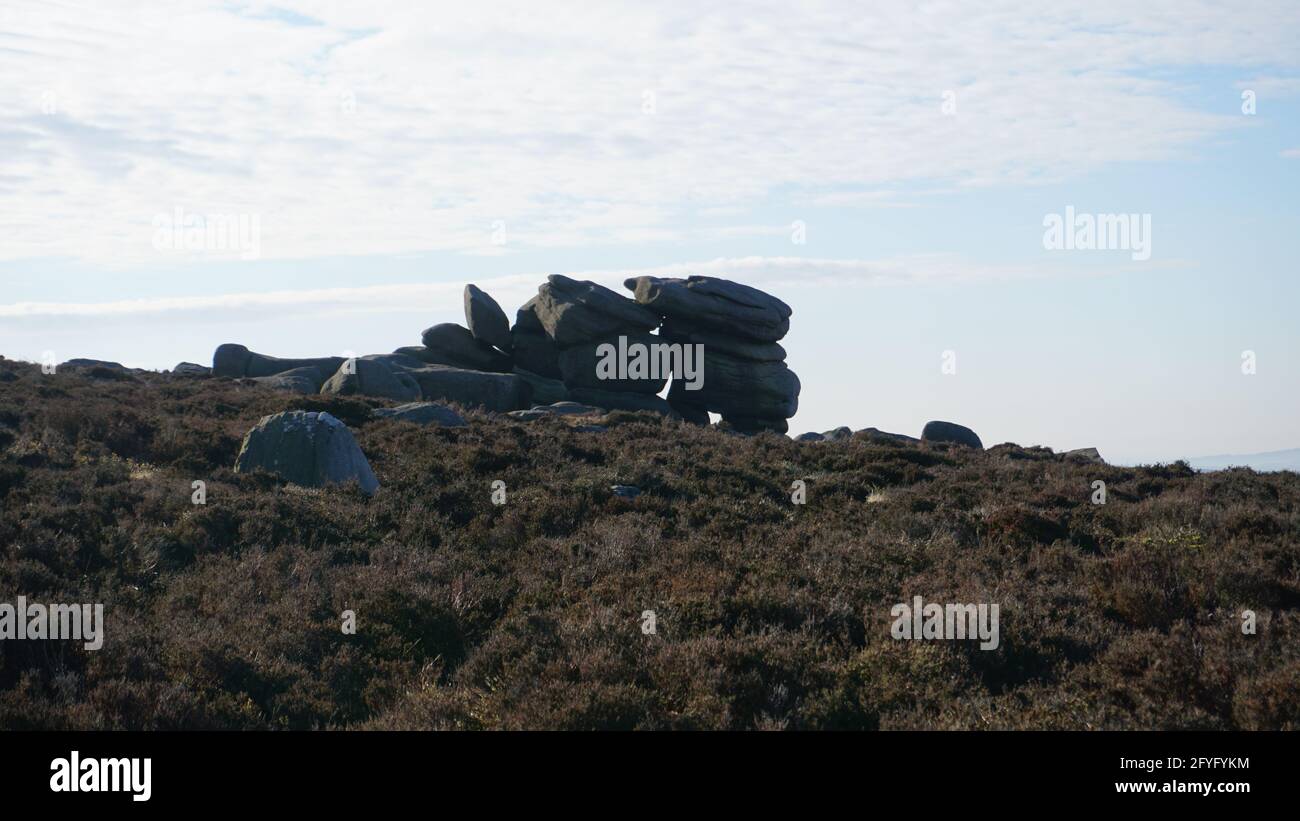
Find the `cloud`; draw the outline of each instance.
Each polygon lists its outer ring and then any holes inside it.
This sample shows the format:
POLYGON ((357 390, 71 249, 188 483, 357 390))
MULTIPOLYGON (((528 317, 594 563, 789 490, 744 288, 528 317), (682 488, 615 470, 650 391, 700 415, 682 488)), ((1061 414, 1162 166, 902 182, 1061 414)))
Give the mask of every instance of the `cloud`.
POLYGON ((1288 159, 1300 159, 1300 147, 1287 149, 1280 152, 1281 156, 1288 159))
MULTIPOLYGON (((623 280, 636 276, 682 277, 704 275, 739 279, 756 288, 875 287, 914 284, 957 284, 1066 275, 1094 275, 1120 270, 1109 268, 1071 269, 1041 265, 992 265, 976 263, 948 254, 920 254, 873 260, 767 257, 726 258, 626 270, 595 270, 566 272, 569 277, 594 281, 623 293, 623 280)), ((115 319, 185 314, 202 315, 206 321, 263 313, 279 316, 413 311, 422 312, 425 306, 459 304, 463 283, 458 281, 312 289, 279 290, 180 297, 164 297, 88 303, 60 302, 26 302, 0 304, 0 319, 25 320, 115 319)), ((474 280, 504 306, 520 305, 534 295, 545 274, 530 273, 474 280)))
POLYGON ((1072 178, 1106 164, 1176 158, 1242 121, 1190 105, 1168 70, 1193 65, 1247 66, 1284 79, 1296 74, 1300 7, 1284 1, 1233 8, 1210 2, 1048 4, 1027 15, 1019 2, 925 3, 907 8, 850 2, 760 3, 726 12, 706 12, 693 3, 330 3, 304 0, 236 5, 177 0, 162 14, 150 3, 79 7, 50 4, 5 4, 0 32, 0 138, 0 224, 17 227, 0 247, 0 258, 71 257, 104 266, 184 264, 190 258, 159 254, 152 246, 151 219, 180 207, 193 214, 259 214, 264 259, 446 250, 487 255, 526 249, 676 241, 709 232, 700 223, 732 214, 740 227, 756 223, 754 204, 785 196, 846 207, 876 207, 919 188, 1026 184, 1072 178), (941 111, 946 91, 954 92, 955 114, 941 111))

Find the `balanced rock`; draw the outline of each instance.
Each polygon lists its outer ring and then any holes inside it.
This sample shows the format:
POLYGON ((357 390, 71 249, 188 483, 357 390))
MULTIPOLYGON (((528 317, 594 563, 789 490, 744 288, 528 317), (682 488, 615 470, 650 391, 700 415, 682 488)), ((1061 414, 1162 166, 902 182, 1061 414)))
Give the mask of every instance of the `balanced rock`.
POLYGON ((407 422, 423 426, 459 427, 467 424, 462 416, 443 404, 428 402, 413 402, 390 408, 377 408, 371 411, 371 416, 378 419, 407 422))
POLYGON ((547 334, 536 314, 537 297, 533 297, 517 310, 516 323, 511 332, 514 362, 517 367, 547 378, 560 379, 560 372, 558 362, 559 349, 547 334))
POLYGON ((660 316, 685 322, 696 328, 713 330, 732 336, 764 342, 775 342, 784 337, 789 328, 790 307, 780 300, 755 288, 719 278, 694 276, 683 279, 643 276, 626 279, 623 286, 634 292, 636 302, 647 307, 660 316))
MULTIPOLYGON (((423 355, 411 353, 429 364, 437 364, 466 369, 508 373, 514 367, 510 357, 476 338, 469 330, 454 323, 441 323, 425 330, 422 334, 422 341, 425 347, 423 355)), ((399 349, 399 353, 408 353, 410 349, 399 349)))
POLYGON ((510 351, 512 346, 509 321, 498 303, 489 295, 472 284, 466 284, 463 297, 466 325, 475 339, 504 351, 510 351))
POLYGON ((288 411, 262 418, 244 437, 235 465, 235 472, 240 473, 261 469, 277 474, 289 482, 306 487, 319 487, 356 481, 365 493, 373 494, 379 486, 365 456, 357 444, 350 430, 339 420, 324 412, 288 411))
POLYGON ((979 437, 969 428, 953 423, 941 421, 930 421, 924 427, 921 437, 921 441, 951 443, 982 449, 983 445, 979 437))
POLYGON ((539 287, 538 295, 532 303, 535 314, 546 334, 561 348, 567 347, 629 331, 650 331, 658 327, 660 320, 656 314, 609 289, 589 281, 578 281, 562 275, 549 275, 547 283, 539 287))

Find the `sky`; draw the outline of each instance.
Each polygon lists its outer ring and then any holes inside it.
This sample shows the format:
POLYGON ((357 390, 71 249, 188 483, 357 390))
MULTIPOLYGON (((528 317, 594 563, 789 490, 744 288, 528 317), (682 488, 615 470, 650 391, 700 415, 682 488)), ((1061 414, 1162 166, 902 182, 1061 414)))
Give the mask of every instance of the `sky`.
POLYGON ((633 274, 722 276, 769 290, 794 308, 784 347, 803 387, 791 431, 873 427, 914 435, 932 418, 970 425, 986 443, 1098 448, 1109 461, 1129 464, 1300 447, 1300 291, 1295 264, 1300 222, 1300 3, 1064 2, 1025 8, 1023 3, 725 3, 421 3, 0 2, 0 354, 13 359, 89 357, 156 369, 209 360, 223 341, 284 357, 390 352, 436 322, 463 321, 461 288, 474 281, 512 313, 553 272, 614 286, 633 274), (1135 231, 1096 248, 1050 242, 1051 221, 1133 214, 1135 231), (189 219, 234 231, 184 232, 189 219))

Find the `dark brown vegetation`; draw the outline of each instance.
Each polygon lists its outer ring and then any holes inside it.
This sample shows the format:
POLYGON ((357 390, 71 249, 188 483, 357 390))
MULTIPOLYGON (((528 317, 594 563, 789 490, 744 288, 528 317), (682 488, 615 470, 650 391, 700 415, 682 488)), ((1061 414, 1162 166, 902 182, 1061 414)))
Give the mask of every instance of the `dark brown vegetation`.
POLYGON ((606 432, 576 432, 557 419, 525 424, 475 414, 457 430, 370 421, 364 399, 294 397, 232 382, 69 370, 45 377, 32 365, 0 361, 0 601, 104 602, 108 637, 97 653, 74 642, 0 641, 0 728, 1295 728, 1300 725, 1300 475, 1237 471, 1196 475, 1182 463, 1136 469, 1066 462, 1046 449, 1001 445, 982 452, 955 447, 853 441, 800 444, 770 433, 748 439, 637 414, 614 414, 606 432), (308 490, 231 470, 242 434, 264 414, 296 408, 328 410, 352 426, 383 487, 373 499, 352 488, 308 490), (974 643, 890 639, 890 606, 918 595, 939 602, 998 602, 1002 646, 986 653, 974 643), (1240 612, 1258 612, 1258 635, 1242 635, 1240 612), (1096 478, 1108 483, 1108 505, 1089 503, 1096 478), (808 482, 807 505, 791 504, 790 484, 808 482), (207 506, 190 503, 195 479, 207 481, 207 506), (492 505, 490 482, 506 482, 508 504, 492 505), (340 613, 356 612, 358 634, 342 635, 340 613), (656 611, 658 635, 641 633, 643 610, 656 611), (612 495, 615 482, 643 489, 634 501, 612 495))

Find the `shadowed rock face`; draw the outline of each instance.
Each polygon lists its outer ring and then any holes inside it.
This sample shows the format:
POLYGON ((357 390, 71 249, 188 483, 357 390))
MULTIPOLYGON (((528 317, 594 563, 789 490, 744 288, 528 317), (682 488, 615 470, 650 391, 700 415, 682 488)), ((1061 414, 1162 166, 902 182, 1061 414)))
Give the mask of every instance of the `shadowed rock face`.
POLYGON ((775 342, 786 336, 792 311, 783 301, 756 289, 724 279, 695 276, 684 279, 677 279, 644 276, 626 279, 623 286, 634 292, 636 302, 647 307, 660 316, 684 323, 689 327, 762 342, 775 342))
POLYGON ((980 438, 969 428, 953 423, 941 421, 931 421, 926 424, 922 432, 921 441, 926 442, 941 442, 959 444, 981 449, 983 448, 980 438))
POLYGON ((532 390, 532 402, 541 405, 547 405, 567 401, 569 397, 569 390, 560 379, 548 378, 531 372, 517 366, 513 372, 528 383, 532 390))
POLYGON ((646 394, 658 394, 667 384, 668 373, 661 370, 662 376, 657 379, 647 378, 601 379, 598 367, 602 358, 599 353, 602 345, 609 344, 617 351, 619 344, 619 336, 626 337, 626 346, 639 345, 645 346, 648 357, 653 345, 664 342, 658 336, 641 332, 629 332, 620 335, 598 340, 594 340, 560 350, 558 358, 559 367, 564 384, 571 389, 582 387, 608 391, 632 392, 646 394))
MULTIPOLYGON (((422 334, 422 341, 425 347, 423 354, 410 353, 429 364, 438 364, 467 369, 508 373, 512 367, 511 358, 474 337, 468 329, 454 323, 441 323, 425 330, 422 334)), ((410 349, 401 349, 405 354, 410 349)))
POLYGON ((345 362, 323 385, 319 391, 323 394, 348 395, 358 394, 402 401, 421 399, 421 388, 414 378, 403 370, 393 368, 384 359, 366 358, 356 358, 345 362))
POLYGON ((477 406, 489 411, 502 412, 530 407, 531 389, 528 383, 517 375, 492 373, 434 365, 430 365, 423 368, 407 371, 419 385, 424 399, 454 402, 467 407, 477 406))
POLYGON ((504 312, 496 301, 486 293, 472 284, 466 284, 463 297, 467 328, 475 339, 508 352, 512 346, 509 322, 504 312))
MULTIPOLYGON (((787 419, 797 412, 800 384, 797 376, 782 362, 759 362, 737 359, 705 347, 702 386, 698 391, 688 391, 680 380, 674 380, 669 391, 669 399, 675 408, 679 403, 703 408, 721 414, 725 419, 733 416, 763 419, 787 419)), ((784 423, 778 427, 786 428, 784 423)))
POLYGON ((337 419, 325 412, 288 411, 262 418, 245 436, 234 468, 237 474, 260 469, 275 473, 293 484, 314 487, 357 481, 366 494, 374 494, 379 486, 366 458, 347 427, 337 419))
POLYGON ((651 311, 603 286, 587 281, 579 281, 560 275, 550 275, 532 303, 533 311, 546 333, 561 349, 625 332, 648 332, 659 326, 659 317, 651 311))
POLYGON ((786 350, 777 342, 756 342, 693 326, 691 323, 679 320, 665 319, 658 335, 667 341, 691 344, 703 344, 706 350, 713 350, 738 359, 762 362, 783 362, 786 358, 786 350))
POLYGON ((648 410, 663 414, 672 418, 677 418, 678 414, 663 398, 653 395, 624 392, 607 391, 587 388, 579 388, 571 390, 571 395, 574 401, 610 410, 624 410, 635 411, 648 410))

